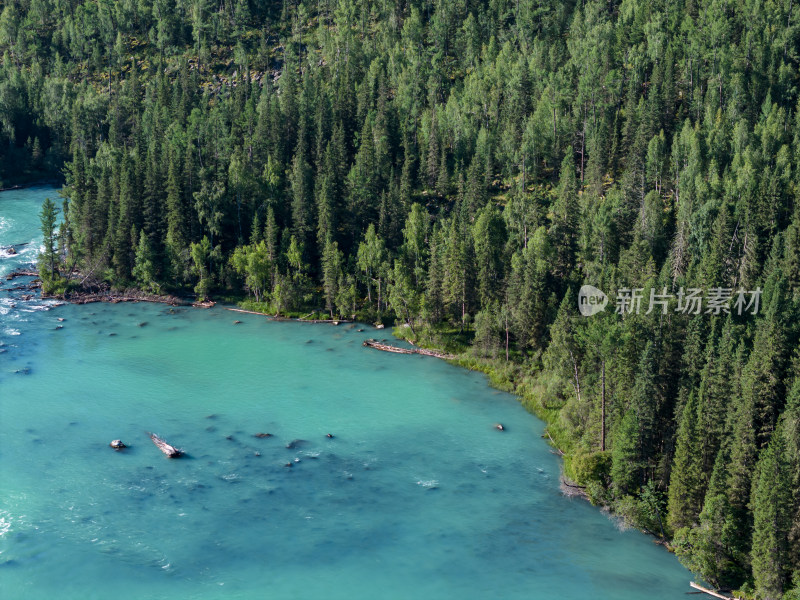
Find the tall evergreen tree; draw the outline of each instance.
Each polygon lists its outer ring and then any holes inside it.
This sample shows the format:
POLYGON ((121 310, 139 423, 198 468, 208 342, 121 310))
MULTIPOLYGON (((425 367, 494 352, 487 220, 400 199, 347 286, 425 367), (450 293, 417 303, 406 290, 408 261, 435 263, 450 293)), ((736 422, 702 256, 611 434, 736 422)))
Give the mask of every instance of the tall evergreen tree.
POLYGON ((776 600, 782 597, 784 587, 788 581, 790 560, 788 539, 791 525, 791 516, 790 512, 792 492, 788 466, 785 460, 785 442, 779 429, 760 457, 754 478, 752 504, 754 524, 753 529, 752 562, 753 576, 758 596, 767 600, 776 600))

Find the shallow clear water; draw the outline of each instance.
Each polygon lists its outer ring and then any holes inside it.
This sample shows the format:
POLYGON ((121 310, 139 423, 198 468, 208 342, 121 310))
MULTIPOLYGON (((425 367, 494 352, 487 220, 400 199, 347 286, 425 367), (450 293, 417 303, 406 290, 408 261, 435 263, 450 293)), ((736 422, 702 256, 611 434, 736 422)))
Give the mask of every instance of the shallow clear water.
MULTIPOLYGON (((104 598, 116 593, 131 598, 410 598, 506 598, 679 599, 686 593, 689 576, 673 556, 636 531, 620 532, 613 522, 583 501, 563 498, 558 487, 559 460, 540 438, 544 427, 509 395, 490 389, 484 378, 432 358, 388 354, 361 347, 362 339, 383 333, 367 328, 274 322, 217 308, 206 310, 133 303, 51 307, 39 300, 19 301, 19 292, 0 291, 0 538, 0 595, 4 598, 104 598), (157 432, 189 454, 180 460, 167 460, 148 439, 146 431, 157 432), (118 454, 107 445, 118 437, 132 447, 118 454), (506 433, 492 428, 497 421, 507 425, 506 433)), ((37 239, 39 204, 52 189, 0 193, 0 245, 37 239)), ((33 256, 0 258, 0 275, 33 256)))

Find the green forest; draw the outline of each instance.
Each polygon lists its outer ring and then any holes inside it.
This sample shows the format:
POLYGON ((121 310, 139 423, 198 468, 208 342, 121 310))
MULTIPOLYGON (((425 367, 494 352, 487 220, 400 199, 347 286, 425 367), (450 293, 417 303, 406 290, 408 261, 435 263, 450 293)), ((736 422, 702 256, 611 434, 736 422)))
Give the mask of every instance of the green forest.
POLYGON ((625 521, 663 539, 701 580, 751 599, 800 598, 800 6, 791 0, 513 0, 283 0, 3 0, 0 4, 0 179, 3 185, 51 179, 63 182, 63 205, 45 208, 46 249, 40 265, 46 292, 63 293, 84 284, 236 301, 263 312, 385 322, 416 343, 457 353, 462 364, 484 370, 547 421, 550 440, 564 455, 564 473, 596 503, 608 506, 625 521), (589 283, 609 295, 609 307, 588 318, 578 311, 579 289, 589 283), (684 291, 727 290, 728 305, 687 310, 684 291), (761 291, 759 310, 735 310, 737 293, 761 291), (642 296, 642 311, 617 301, 632 289, 642 296), (667 298, 654 310, 643 309, 653 297, 667 298))

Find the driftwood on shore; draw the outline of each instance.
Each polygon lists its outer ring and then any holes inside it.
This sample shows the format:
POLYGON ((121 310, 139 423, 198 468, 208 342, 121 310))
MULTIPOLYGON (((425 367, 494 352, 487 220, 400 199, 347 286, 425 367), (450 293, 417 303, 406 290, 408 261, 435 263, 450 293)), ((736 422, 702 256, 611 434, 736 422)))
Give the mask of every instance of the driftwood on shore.
POLYGON ((704 587, 694 582, 690 582, 690 587, 698 590, 703 593, 710 595, 710 596, 724 600, 739 600, 736 598, 731 596, 727 596, 717 592, 704 587))
POLYGON ((100 292, 75 292, 62 295, 44 296, 42 297, 52 297, 62 299, 74 304, 85 304, 99 302, 117 303, 122 302, 147 302, 167 304, 172 306, 185 305, 184 301, 177 297, 169 295, 161 295, 149 294, 135 290, 127 290, 123 292, 102 291, 100 292))
POLYGON ((299 322, 319 324, 322 323, 328 323, 334 325, 338 325, 341 323, 348 323, 352 322, 347 320, 333 319, 313 319, 299 318, 295 320, 299 322))
POLYGON ((225 307, 225 310, 242 313, 259 315, 262 316, 268 317, 269 315, 260 312, 247 310, 243 309, 229 307, 225 307))
POLYGON ((419 348, 403 348, 381 343, 375 340, 369 339, 363 342, 363 346, 372 348, 383 351, 404 354, 418 354, 426 356, 430 356, 443 359, 456 359, 455 355, 419 348))
POLYGON ((176 458, 180 457, 183 453, 181 450, 171 445, 157 435, 153 433, 148 434, 155 445, 169 458, 176 458))
POLYGON ((39 277, 38 271, 27 269, 18 269, 6 275, 6 280, 12 280, 18 277, 39 277))
POLYGON ((28 285, 22 285, 6 288, 0 288, 0 290, 5 291, 32 291, 38 289, 42 285, 39 283, 32 283, 28 285))
POLYGON ((342 323, 351 323, 352 321, 344 319, 308 319, 304 317, 296 318, 285 317, 278 315, 272 315, 265 313, 237 308, 229 307, 225 307, 225 309, 230 311, 263 316, 276 321, 292 321, 306 323, 313 323, 317 324, 324 323, 329 323, 334 325, 338 325, 342 323))
POLYGON ((565 452, 559 448, 547 429, 546 428, 545 433, 545 434, 541 436, 542 438, 546 435, 549 439, 556 451, 552 453, 557 454, 560 456, 564 456, 565 452))
POLYGON ((589 497, 584 486, 579 486, 572 482, 562 473, 559 480, 561 493, 566 496, 571 498, 575 497, 590 501, 589 497))

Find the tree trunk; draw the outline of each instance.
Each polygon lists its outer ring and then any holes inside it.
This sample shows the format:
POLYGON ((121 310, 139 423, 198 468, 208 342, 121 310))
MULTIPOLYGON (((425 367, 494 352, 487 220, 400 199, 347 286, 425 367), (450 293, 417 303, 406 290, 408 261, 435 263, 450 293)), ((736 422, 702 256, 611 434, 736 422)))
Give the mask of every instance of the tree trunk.
POLYGON ((577 363, 574 357, 572 350, 569 350, 570 356, 573 362, 574 374, 575 381, 574 385, 578 402, 580 405, 581 401, 581 393, 580 389, 579 376, 577 367, 577 363))
POLYGON ((601 451, 605 451, 605 429, 606 431, 605 418, 606 401, 605 394, 606 389, 605 386, 605 361, 603 359, 601 369, 601 451))
POLYGON ((506 362, 510 361, 509 360, 509 334, 508 319, 506 314, 505 319, 505 346, 506 362))

